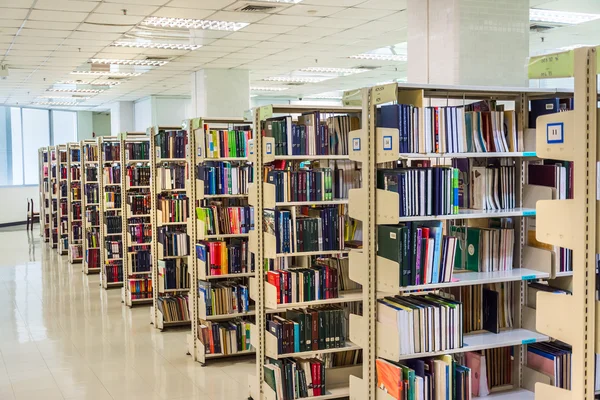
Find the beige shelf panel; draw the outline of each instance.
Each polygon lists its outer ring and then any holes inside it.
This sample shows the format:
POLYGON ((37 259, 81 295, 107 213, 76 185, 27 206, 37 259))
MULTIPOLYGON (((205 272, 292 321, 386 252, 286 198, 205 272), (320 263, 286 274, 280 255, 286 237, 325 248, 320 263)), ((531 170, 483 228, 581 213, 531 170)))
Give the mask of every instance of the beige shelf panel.
POLYGON ((576 243, 575 227, 582 226, 577 222, 585 222, 582 219, 581 200, 545 200, 537 202, 536 215, 536 239, 541 242, 551 244, 557 246, 573 249, 576 243))
POLYGON ((366 264, 366 255, 364 252, 350 251, 348 255, 349 261, 349 276, 352 281, 359 283, 365 287, 367 281, 366 264))
POLYGON ((399 130, 394 128, 382 128, 378 127, 375 128, 376 134, 376 150, 377 154, 375 163, 380 164, 399 160, 399 130))
POLYGON ((368 145, 367 140, 362 129, 350 131, 348 135, 349 139, 349 157, 351 161, 366 163, 367 162, 368 152, 367 153, 368 145))
POLYGON ((257 205, 257 192, 256 183, 253 182, 248 185, 248 204, 251 206, 256 207, 257 205))
MULTIPOLYGON (((366 382, 361 377, 352 375, 349 377, 350 387, 350 400, 363 400, 368 398, 368 388, 366 382)), ((377 387, 375 397, 376 400, 394 400, 394 397, 377 387)))
POLYGON ((550 399, 555 400, 574 400, 574 396, 573 392, 553 386, 541 382, 535 383, 535 400, 546 400, 550 399))
POLYGON ((537 382, 548 385, 554 385, 554 378, 549 376, 545 374, 530 368, 526 365, 522 365, 522 379, 523 385, 521 386, 529 391, 534 392, 535 388, 537 382))
POLYGON ((551 337, 570 344, 575 343, 578 339, 579 331, 571 328, 578 325, 577 315, 571 311, 577 308, 576 297, 568 295, 542 292, 537 292, 536 326, 536 330, 551 337))
POLYGON ((269 163, 275 161, 275 139, 272 137, 263 137, 262 141, 263 143, 263 164, 265 163, 269 163))
POLYGON ((575 124, 575 111, 564 111, 566 112, 555 113, 541 116, 537 118, 536 125, 536 149, 537 157, 544 159, 555 159, 569 161, 581 161, 586 159, 586 142, 577 134, 575 124), (548 124, 554 124, 557 123, 563 123, 563 138, 564 142, 559 144, 547 144, 547 128, 548 124))
MULTIPOLYGON (((401 358, 399 344, 400 342, 398 330, 393 327, 377 322, 376 333, 376 356, 392 360, 397 360, 401 358)), ((366 317, 354 314, 350 314, 349 318, 350 332, 350 341, 363 348, 367 348, 369 340, 367 327, 368 323, 366 317)))

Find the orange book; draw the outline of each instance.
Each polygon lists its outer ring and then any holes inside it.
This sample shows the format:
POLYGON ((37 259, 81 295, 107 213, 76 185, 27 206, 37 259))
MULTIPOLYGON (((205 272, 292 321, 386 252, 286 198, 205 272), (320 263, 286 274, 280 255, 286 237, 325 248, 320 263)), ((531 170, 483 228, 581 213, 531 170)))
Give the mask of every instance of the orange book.
POLYGON ((404 400, 404 386, 402 376, 402 370, 399 366, 381 359, 376 359, 377 377, 377 387, 390 395, 397 400, 404 400))

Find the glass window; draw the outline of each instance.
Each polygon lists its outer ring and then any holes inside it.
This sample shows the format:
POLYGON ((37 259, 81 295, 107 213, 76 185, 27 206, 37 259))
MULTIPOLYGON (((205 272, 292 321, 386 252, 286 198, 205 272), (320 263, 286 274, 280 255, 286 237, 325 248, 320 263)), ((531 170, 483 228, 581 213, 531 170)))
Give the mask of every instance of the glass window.
POLYGON ((23 144, 21 128, 21 108, 11 107, 10 112, 11 146, 12 176, 12 185, 23 185, 23 144))
POLYGON ((76 112, 70 111, 58 111, 52 110, 53 143, 56 145, 59 144, 65 144, 71 142, 75 142, 77 139, 77 116, 76 112))
MULTIPOLYGON (((23 130, 23 152, 25 160, 36 160, 38 156, 38 148, 48 146, 50 142, 49 110, 22 108, 23 130)), ((26 162, 24 165, 24 180, 25 184, 37 184, 39 176, 38 164, 34 162, 26 162)))

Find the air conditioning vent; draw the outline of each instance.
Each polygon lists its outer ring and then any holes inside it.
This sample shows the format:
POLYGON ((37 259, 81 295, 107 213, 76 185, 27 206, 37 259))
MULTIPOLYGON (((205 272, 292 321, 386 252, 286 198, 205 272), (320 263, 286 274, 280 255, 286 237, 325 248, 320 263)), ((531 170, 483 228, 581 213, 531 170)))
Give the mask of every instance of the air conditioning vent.
POLYGON ((225 8, 224 10, 229 11, 233 11, 251 13, 268 13, 272 14, 280 11, 288 7, 294 3, 288 3, 268 1, 262 1, 244 0, 242 1, 238 1, 225 8))
POLYGON ((290 83, 286 83, 283 85, 290 86, 301 86, 305 84, 306 83, 298 82, 288 82, 290 83))
POLYGON ((150 61, 168 61, 172 58, 168 57, 152 56, 148 56, 144 59, 150 61))
POLYGON ((361 66, 352 67, 357 69, 374 70, 380 68, 379 66, 363 65, 359 65, 361 66))

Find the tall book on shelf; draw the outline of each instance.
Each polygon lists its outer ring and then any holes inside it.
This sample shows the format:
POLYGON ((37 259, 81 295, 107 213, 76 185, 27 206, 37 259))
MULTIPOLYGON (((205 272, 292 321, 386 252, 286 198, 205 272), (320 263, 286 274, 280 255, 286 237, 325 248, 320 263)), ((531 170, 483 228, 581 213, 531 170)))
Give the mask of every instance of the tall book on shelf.
POLYGON ((364 238, 360 224, 350 220, 347 209, 349 194, 361 187, 361 166, 350 159, 347 144, 351 131, 360 127, 361 107, 277 106, 255 108, 255 128, 258 133, 250 146, 249 159, 254 164, 253 183, 249 188, 249 204, 254 207, 254 230, 250 230, 249 245, 254 258, 257 272, 249 281, 250 298, 255 302, 256 323, 251 326, 251 342, 257 353, 257 375, 249 377, 249 391, 252 398, 276 399, 280 397, 283 390, 297 391, 307 397, 335 399, 350 397, 349 381, 352 375, 362 376, 363 348, 350 340, 347 314, 363 312, 364 289, 348 278, 348 256, 362 246, 364 238), (302 370, 302 379, 292 379, 286 370, 302 370))
POLYGON ((95 140, 84 140, 80 142, 82 163, 81 178, 82 195, 83 243, 82 252, 83 256, 82 269, 85 274, 89 274, 100 273, 101 268, 100 249, 101 232, 100 213, 100 183, 98 142, 95 140))
POLYGON ((123 270, 124 283, 123 290, 123 302, 130 307, 141 304, 149 304, 153 302, 152 258, 151 243, 152 239, 151 178, 151 159, 153 155, 151 151, 150 138, 144 133, 136 133, 129 132, 121 135, 122 191, 123 195, 123 247, 124 251, 123 270))
POLYGON ((251 123, 239 118, 196 118, 186 122, 189 144, 188 161, 190 168, 189 177, 186 181, 186 191, 190 199, 191 214, 188 223, 191 247, 190 262, 191 284, 191 307, 193 318, 191 333, 188 337, 188 353, 197 361, 204 364, 211 359, 247 355, 255 352, 250 344, 250 318, 254 317, 255 311, 248 294, 248 278, 255 274, 248 246, 248 238, 254 213, 247 201, 247 191, 252 169, 248 162, 248 144, 252 137, 251 123), (224 337, 217 333, 222 331, 228 332, 224 337), (223 182, 220 189, 214 182, 223 182), (234 337, 238 340, 226 342, 229 338, 234 337))
POLYGON ((189 213, 189 199, 186 193, 185 182, 189 174, 189 166, 185 155, 189 151, 187 130, 177 127, 151 127, 149 131, 150 142, 152 185, 151 191, 152 229, 152 261, 153 306, 151 308, 151 321, 157 329, 163 330, 170 327, 190 325, 191 321, 189 302, 189 259, 190 251, 187 224, 189 213))
POLYGON ((68 220, 69 216, 68 205, 68 198, 69 194, 68 179, 69 168, 68 161, 68 153, 67 144, 56 146, 58 183, 57 192, 57 222, 58 226, 57 239, 57 252, 62 255, 68 253, 69 239, 69 224, 68 220))
POLYGON ((122 287, 123 283, 123 229, 122 221, 123 215, 122 211, 121 170, 121 143, 118 137, 98 137, 99 166, 98 177, 99 182, 100 224, 100 252, 101 284, 105 289, 122 287))
POLYGON ((83 213, 82 200, 83 196, 81 174, 82 176, 81 148, 79 143, 67 143, 68 170, 67 180, 68 196, 68 237, 69 241, 68 254, 69 262, 74 263, 82 262, 83 258, 83 213))

